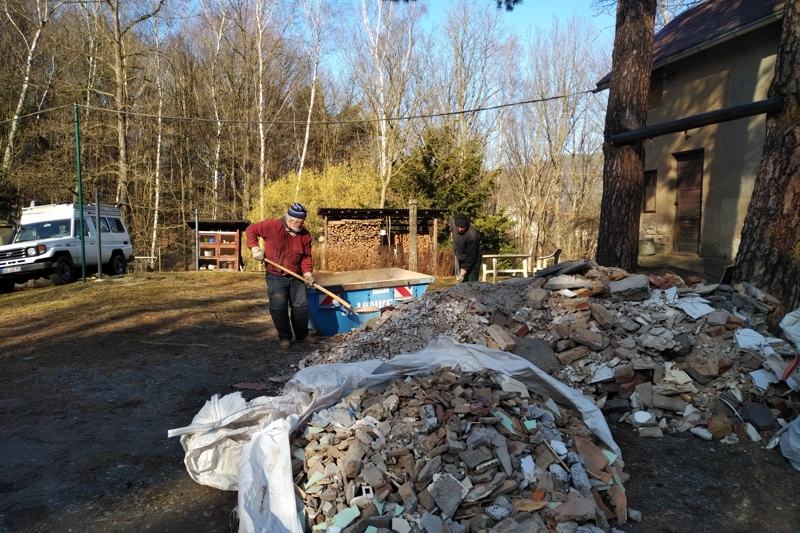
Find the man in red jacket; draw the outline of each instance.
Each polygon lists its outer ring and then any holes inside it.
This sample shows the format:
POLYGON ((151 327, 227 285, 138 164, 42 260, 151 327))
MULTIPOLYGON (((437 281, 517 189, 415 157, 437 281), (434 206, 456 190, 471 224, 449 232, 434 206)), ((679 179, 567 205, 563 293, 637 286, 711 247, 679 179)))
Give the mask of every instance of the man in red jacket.
MULTIPOLYGON (((261 262, 266 258, 304 277, 308 284, 315 283, 312 272, 311 235, 304 226, 307 213, 306 209, 301 203, 294 203, 282 218, 265 220, 248 226, 246 230, 247 244, 251 251, 255 260, 261 262), (264 250, 259 246, 258 237, 264 239, 264 250)), ((289 349, 293 331, 297 342, 314 344, 317 340, 309 336, 308 322, 309 316, 306 286, 302 281, 267 263, 266 272, 270 314, 278 333, 281 349, 289 349)))

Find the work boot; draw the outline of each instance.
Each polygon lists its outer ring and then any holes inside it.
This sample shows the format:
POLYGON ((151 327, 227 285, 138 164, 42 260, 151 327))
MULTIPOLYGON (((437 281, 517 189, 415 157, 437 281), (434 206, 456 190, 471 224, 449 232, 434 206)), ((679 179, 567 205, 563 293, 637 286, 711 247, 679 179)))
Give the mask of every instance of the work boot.
POLYGON ((298 339, 297 341, 298 343, 313 344, 317 344, 317 339, 309 335, 302 339, 298 339))
POLYGON ((290 349, 291 345, 290 340, 284 339, 282 340, 280 340, 280 348, 284 350, 286 350, 290 349))

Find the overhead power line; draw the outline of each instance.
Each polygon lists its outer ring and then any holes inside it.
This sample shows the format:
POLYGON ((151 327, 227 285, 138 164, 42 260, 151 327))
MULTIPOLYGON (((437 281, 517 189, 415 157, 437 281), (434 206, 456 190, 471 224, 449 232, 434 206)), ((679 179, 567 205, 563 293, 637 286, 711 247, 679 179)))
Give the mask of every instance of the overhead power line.
MULTIPOLYGON (((68 105, 45 109, 19 116, 17 120, 34 116, 44 115, 56 111, 69 108, 71 109, 74 106, 68 105)), ((1 125, 13 122, 14 119, 9 119, 0 121, 0 125, 1 125)))
MULTIPOLYGON (((386 121, 412 120, 443 117, 476 113, 523 105, 539 103, 578 96, 593 93, 591 89, 568 94, 552 96, 466 110, 409 116, 405 117, 395 117, 368 119, 322 121, 312 121, 311 124, 318 125, 333 125, 367 123, 372 123, 386 121)), ((193 117, 158 116, 153 114, 126 111, 122 112, 131 117, 159 118, 163 120, 173 120, 180 121, 221 123, 232 124, 256 124, 260 123, 274 125, 306 125, 307 121, 263 121, 220 119, 193 117)), ((78 104, 80 108, 114 114, 119 114, 117 110, 86 105, 78 104)), ((73 106, 61 106, 54 108, 47 109, 24 115, 19 118, 41 115, 73 106)), ((11 120, 0 121, 0 125, 13 121, 11 120)))

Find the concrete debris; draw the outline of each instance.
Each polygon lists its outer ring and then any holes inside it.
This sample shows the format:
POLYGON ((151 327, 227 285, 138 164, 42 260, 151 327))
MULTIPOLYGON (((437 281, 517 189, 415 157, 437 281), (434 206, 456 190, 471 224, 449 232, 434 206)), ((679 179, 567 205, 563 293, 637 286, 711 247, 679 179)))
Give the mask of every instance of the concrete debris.
MULTIPOLYGON (((537 272, 533 278, 513 278, 497 283, 464 283, 442 291, 431 291, 396 308, 388 308, 367 328, 339 336, 339 343, 326 352, 315 352, 299 365, 383 359, 420 350, 439 335, 446 335, 458 342, 479 344, 518 354, 594 400, 611 422, 634 423, 643 437, 690 431, 702 438, 728 439, 729 435, 766 438, 785 423, 797 401, 786 396, 800 391, 800 369, 782 382, 781 376, 797 352, 792 343, 772 337, 767 331, 767 316, 778 304, 776 299, 750 284, 727 285, 707 284, 695 277, 684 279, 674 274, 643 276, 582 261, 563 263, 537 272)), ((432 424, 436 416, 424 418, 432 424)))
POLYGON ((650 283, 646 275, 632 275, 617 281, 613 281, 609 283, 609 288, 611 296, 614 301, 642 301, 647 300, 650 296, 650 283))
POLYGON ((448 366, 431 375, 392 381, 387 387, 357 390, 329 409, 315 412, 291 443, 294 475, 309 530, 331 531, 340 526, 342 533, 362 532, 369 528, 436 533, 447 531, 545 532, 570 521, 578 529, 611 520, 624 524, 628 515, 622 483, 627 478, 622 461, 593 441, 590 430, 568 409, 529 391, 505 390, 506 378, 492 372, 466 373, 448 366), (346 410, 354 415, 351 425, 341 424, 329 413, 346 410), (356 457, 361 467, 351 464, 356 457))

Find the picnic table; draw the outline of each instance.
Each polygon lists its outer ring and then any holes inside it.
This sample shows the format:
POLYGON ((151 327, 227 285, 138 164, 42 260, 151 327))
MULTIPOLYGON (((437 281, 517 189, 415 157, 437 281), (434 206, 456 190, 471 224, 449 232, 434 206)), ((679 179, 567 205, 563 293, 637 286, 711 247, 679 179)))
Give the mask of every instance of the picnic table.
POLYGON ((496 282, 497 274, 513 274, 521 273, 523 277, 527 277, 529 271, 528 264, 531 254, 489 254, 483 256, 484 262, 482 265, 482 281, 486 281, 487 275, 491 273, 493 283, 496 282), (498 269, 498 260, 510 260, 512 268, 504 269, 498 269), (516 268, 518 260, 521 260, 521 268, 516 268), (491 268, 487 267, 488 260, 491 260, 491 268))
POLYGON ((514 275, 520 273, 525 277, 539 269, 545 268, 551 260, 554 265, 558 263, 561 250, 559 247, 551 255, 535 258, 535 265, 532 261, 532 254, 491 254, 483 255, 484 261, 482 265, 482 281, 485 282, 488 274, 492 274, 492 282, 496 283, 497 273, 514 275), (498 269, 498 260, 506 260, 510 260, 512 268, 504 269, 498 269), (521 268, 516 268, 517 264, 521 259, 521 268), (488 260, 491 260, 491 268, 487 267, 488 260))

